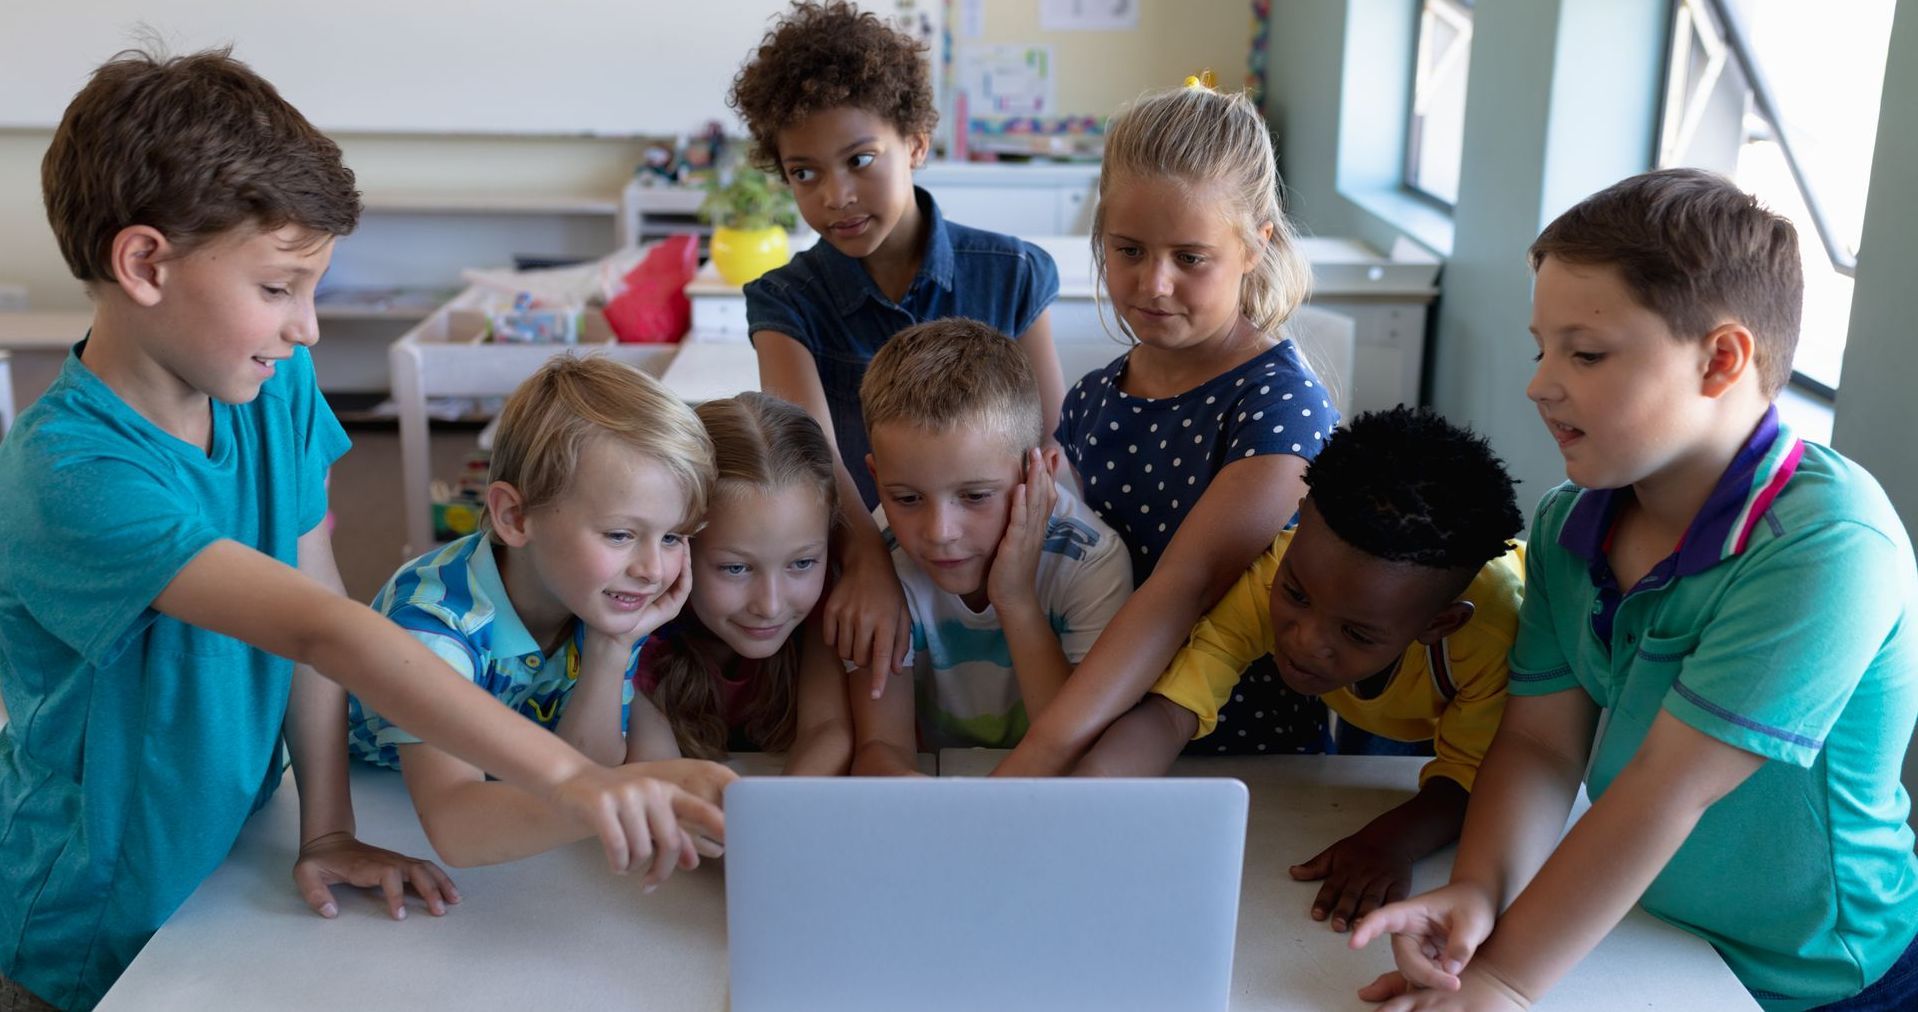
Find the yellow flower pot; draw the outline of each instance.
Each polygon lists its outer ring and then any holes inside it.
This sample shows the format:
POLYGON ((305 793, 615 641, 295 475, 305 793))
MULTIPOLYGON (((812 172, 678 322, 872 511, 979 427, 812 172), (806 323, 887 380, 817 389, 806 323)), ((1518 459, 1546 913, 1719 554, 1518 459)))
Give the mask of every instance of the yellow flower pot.
POLYGON ((788 262, 791 256, 787 232, 778 226, 754 230, 738 230, 722 226, 715 228, 710 243, 711 260, 727 284, 742 285, 788 262))

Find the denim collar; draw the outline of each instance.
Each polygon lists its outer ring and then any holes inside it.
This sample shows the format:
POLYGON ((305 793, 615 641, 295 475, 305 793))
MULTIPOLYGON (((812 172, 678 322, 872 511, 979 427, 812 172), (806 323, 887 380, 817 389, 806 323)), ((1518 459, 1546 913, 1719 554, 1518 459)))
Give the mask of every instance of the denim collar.
MULTIPOLYGON (((1794 474, 1804 452, 1804 444, 1779 419, 1775 405, 1768 410, 1742 448, 1738 452, 1687 529, 1673 555, 1647 574, 1647 582, 1660 583, 1701 572, 1744 551, 1757 524, 1794 474)), ((1558 536, 1558 544, 1596 566, 1605 560, 1605 546, 1610 536, 1619 503, 1617 489, 1582 489, 1558 536)))
MULTIPOLYGON (((850 315, 861 308, 869 297, 889 302, 858 259, 846 255, 821 237, 813 248, 817 258, 817 265, 832 294, 834 308, 843 316, 850 315)), ((914 197, 920 212, 928 224, 926 243, 919 270, 908 290, 908 296, 925 279, 950 292, 953 286, 955 260, 948 229, 936 203, 925 189, 914 186, 914 197)))

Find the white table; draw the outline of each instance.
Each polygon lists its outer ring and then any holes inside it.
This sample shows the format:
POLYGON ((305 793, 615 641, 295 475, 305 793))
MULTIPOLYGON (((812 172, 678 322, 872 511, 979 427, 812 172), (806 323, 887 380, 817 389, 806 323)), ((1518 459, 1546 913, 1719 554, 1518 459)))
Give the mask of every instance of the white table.
MULTIPOLYGON (((406 923, 393 923, 373 895, 340 890, 340 916, 330 922, 313 915, 291 885, 298 805, 290 783, 246 828, 232 854, 155 936, 99 1007, 103 1010, 325 1009, 368 1002, 390 1008, 723 1009, 727 1001, 723 877, 715 865, 675 875, 651 896, 641 895, 637 878, 607 874, 597 843, 586 841, 513 864, 453 871, 464 901, 441 919, 414 906, 406 923)), ((1391 965, 1386 945, 1354 954, 1337 935, 1305 915, 1317 885, 1292 882, 1284 870, 1412 793, 1420 759, 1374 757, 1181 759, 1179 774, 1235 776, 1248 782, 1252 796, 1233 990, 1233 1009, 1364 1009, 1354 990, 1391 965)), ((1540 1005, 1544 1009, 1750 1009, 1756 1006, 1705 942, 1636 911, 1540 1005)), ((399 776, 356 765, 353 783, 361 835, 370 842, 418 854, 429 853, 399 776)), ((947 776, 983 773, 999 753, 947 751, 937 764, 947 776)), ((1449 867, 1449 850, 1417 866, 1417 889, 1441 883, 1449 867)), ((777 770, 771 757, 747 757, 739 765, 747 775, 777 770)))

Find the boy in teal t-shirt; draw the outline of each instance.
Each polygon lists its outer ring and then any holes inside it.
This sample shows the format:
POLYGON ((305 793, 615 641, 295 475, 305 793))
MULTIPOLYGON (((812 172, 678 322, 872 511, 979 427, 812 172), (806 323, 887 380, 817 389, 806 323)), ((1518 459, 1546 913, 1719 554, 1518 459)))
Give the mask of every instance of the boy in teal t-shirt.
POLYGON ((1569 482, 1544 496, 1533 528, 1505 717, 1481 770, 1449 886, 1378 911, 1355 932, 1354 945, 1390 931, 1400 969, 1360 992, 1382 1000, 1413 984, 1434 988, 1399 997, 1400 1007, 1520 1008, 1536 999, 1635 904, 1708 940, 1767 1010, 1918 1008, 1918 871, 1900 767, 1918 715, 1918 575, 1905 529, 1873 477, 1829 448, 1803 441, 1779 422, 1772 401, 1789 378, 1803 285, 1794 229, 1720 176, 1673 169, 1630 178, 1568 210, 1534 242, 1534 330, 1541 361, 1528 392, 1564 456, 1569 482), (1558 842, 1582 773, 1594 805, 1558 842))
POLYGON ((301 849, 292 877, 321 916, 339 912, 328 884, 385 885, 392 916, 404 916, 403 880, 437 914, 459 898, 437 866, 358 843, 346 786, 346 685, 422 738, 546 799, 599 833, 616 872, 651 861, 654 881, 670 872, 683 846, 679 819, 716 838, 724 823, 714 804, 630 769, 608 770, 495 702, 398 627, 342 595, 325 527, 327 469, 349 444, 317 390, 307 349, 318 338, 312 298, 337 236, 354 228, 360 200, 337 148, 245 66, 220 50, 162 61, 135 52, 106 63, 70 104, 42 166, 46 206, 64 258, 94 299, 94 323, 47 394, 25 410, 0 446, 0 689, 11 722, 0 729, 0 1007, 92 1008, 153 933, 230 851, 244 820, 277 786, 284 738, 301 791, 301 849))

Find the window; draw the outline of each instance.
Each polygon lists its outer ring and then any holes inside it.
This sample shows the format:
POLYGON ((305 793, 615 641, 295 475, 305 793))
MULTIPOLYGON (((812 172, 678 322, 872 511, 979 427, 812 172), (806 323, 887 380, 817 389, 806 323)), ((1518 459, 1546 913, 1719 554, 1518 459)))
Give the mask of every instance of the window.
POLYGON ((1473 31, 1472 0, 1421 0, 1413 78, 1413 94, 1406 139, 1405 183, 1409 188, 1451 207, 1457 201, 1470 48, 1473 31))
POLYGON ((1721 171, 1796 225, 1804 258, 1805 290, 1804 316, 1793 382, 1815 396, 1834 397, 1849 323, 1852 279, 1863 223, 1890 30, 1896 0, 1837 0, 1811 5, 1798 0, 1677 0, 1659 148, 1660 166, 1688 165, 1721 171))

